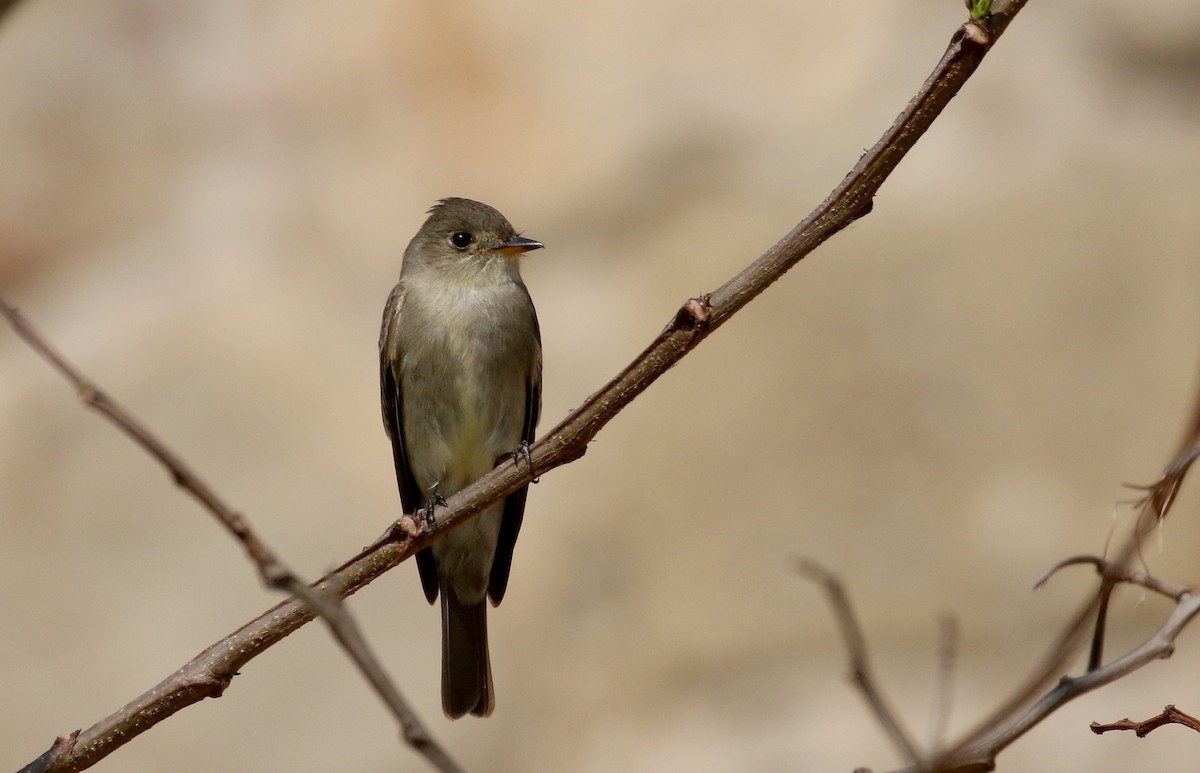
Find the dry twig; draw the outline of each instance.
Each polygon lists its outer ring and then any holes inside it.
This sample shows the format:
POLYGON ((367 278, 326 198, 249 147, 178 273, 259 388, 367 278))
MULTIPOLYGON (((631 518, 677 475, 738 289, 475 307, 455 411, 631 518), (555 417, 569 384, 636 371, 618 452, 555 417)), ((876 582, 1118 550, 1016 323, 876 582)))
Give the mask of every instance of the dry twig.
POLYGON ((1091 730, 1098 735, 1112 730, 1133 730, 1139 738, 1144 737, 1157 728, 1170 724, 1180 724, 1200 733, 1200 720, 1179 710, 1173 705, 1167 705, 1162 713, 1141 722, 1135 722, 1126 718, 1114 723, 1103 724, 1094 722, 1090 725, 1091 730))

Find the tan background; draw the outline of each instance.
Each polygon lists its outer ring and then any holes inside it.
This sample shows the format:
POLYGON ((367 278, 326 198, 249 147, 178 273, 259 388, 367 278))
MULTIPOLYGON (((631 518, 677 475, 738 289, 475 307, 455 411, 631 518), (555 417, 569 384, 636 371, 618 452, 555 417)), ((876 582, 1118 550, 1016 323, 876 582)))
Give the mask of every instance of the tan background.
MULTIPOLYGON (((1129 520, 1122 483, 1152 480, 1174 444, 1196 389, 1200 290, 1200 6, 1193 1, 1034 0, 978 74, 882 190, 872 214, 812 256, 622 414, 578 463, 550 474, 533 490, 507 602, 490 617, 499 706, 489 721, 445 722, 438 708, 438 623, 408 565, 379 580, 352 602, 372 642, 436 733, 471 771, 841 771, 900 763, 845 680, 843 653, 822 596, 790 570, 795 555, 813 556, 843 574, 853 592, 884 682, 915 732, 927 739, 938 615, 954 611, 964 629, 953 724, 968 725, 1023 675, 1091 580, 1081 570, 1034 595, 1033 578, 1064 555, 1101 550, 1112 526, 1129 520)), ((833 187, 922 82, 964 12, 958 0, 553 3, 27 0, 0 27, 0 289, 91 375, 188 458, 300 571, 314 576, 354 553, 399 513, 391 460, 379 417, 375 346, 379 314, 405 244, 437 197, 460 194, 490 202, 548 247, 525 262, 545 337, 545 430, 639 352, 687 297, 714 288, 782 235, 833 187)), ((237 548, 129 441, 74 403, 71 392, 6 329, 0 333, 0 770, 20 767, 62 734, 111 712, 277 599, 259 585, 237 548)), ((223 698, 190 708, 98 765, 96 771, 423 771, 323 630, 311 625, 248 666, 223 698)), ((1200 713, 1200 640, 1189 630, 1177 655, 1068 707, 999 759, 1003 771, 1193 770, 1200 738, 1181 729, 1093 737, 1087 723, 1153 715, 1167 702, 1200 713)), ((1195 486, 1148 557, 1153 570, 1181 583, 1200 580, 1195 486)), ((1162 616, 1163 603, 1128 592, 1115 604, 1113 647, 1134 645, 1162 616)))

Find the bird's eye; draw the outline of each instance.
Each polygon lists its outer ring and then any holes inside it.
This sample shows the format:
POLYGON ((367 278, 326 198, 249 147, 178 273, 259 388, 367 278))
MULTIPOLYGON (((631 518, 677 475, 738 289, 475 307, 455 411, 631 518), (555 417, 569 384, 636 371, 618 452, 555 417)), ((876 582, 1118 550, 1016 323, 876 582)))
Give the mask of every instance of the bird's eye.
POLYGON ((464 250, 469 246, 473 239, 472 235, 468 232, 462 231, 451 233, 450 240, 451 244, 457 249, 464 250))

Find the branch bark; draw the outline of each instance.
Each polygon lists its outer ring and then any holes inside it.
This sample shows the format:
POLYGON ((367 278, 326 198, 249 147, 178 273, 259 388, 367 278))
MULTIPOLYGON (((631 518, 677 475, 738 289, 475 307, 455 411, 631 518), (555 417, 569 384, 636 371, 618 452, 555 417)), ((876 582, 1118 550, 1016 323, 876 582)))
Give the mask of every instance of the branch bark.
MULTIPOLYGON (((820 205, 770 249, 711 294, 688 300, 651 344, 635 360, 536 443, 531 450, 531 463, 508 461, 449 499, 437 529, 453 528, 539 475, 584 456, 589 441, 618 413, 696 346, 823 242, 870 212, 874 194, 971 76, 1027 0, 1010 0, 997 4, 990 16, 963 24, 923 85, 892 125, 820 205)), ((181 709, 208 697, 218 697, 244 665, 314 617, 299 600, 281 603, 202 652, 176 672, 116 712, 76 735, 63 737, 40 760, 51 759, 30 771, 76 771, 88 768, 125 743, 181 709)), ((370 546, 314 585, 320 592, 348 596, 429 544, 435 537, 406 515, 370 546)))

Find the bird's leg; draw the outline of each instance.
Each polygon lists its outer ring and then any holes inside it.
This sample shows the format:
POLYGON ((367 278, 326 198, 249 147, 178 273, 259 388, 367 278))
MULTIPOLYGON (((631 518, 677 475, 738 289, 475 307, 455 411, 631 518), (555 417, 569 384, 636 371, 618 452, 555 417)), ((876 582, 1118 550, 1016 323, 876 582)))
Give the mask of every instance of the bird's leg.
POLYGON ((434 511, 437 506, 447 507, 447 501, 439 493, 439 482, 435 482, 431 495, 427 500, 423 508, 427 528, 431 531, 436 528, 436 520, 434 511))

